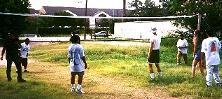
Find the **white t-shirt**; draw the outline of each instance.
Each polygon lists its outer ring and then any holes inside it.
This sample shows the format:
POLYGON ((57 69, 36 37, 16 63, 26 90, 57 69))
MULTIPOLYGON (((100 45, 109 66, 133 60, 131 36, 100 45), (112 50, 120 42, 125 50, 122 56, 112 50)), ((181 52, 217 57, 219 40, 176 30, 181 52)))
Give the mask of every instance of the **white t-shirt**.
POLYGON ((26 45, 24 41, 22 44, 21 42, 20 54, 22 55, 19 57, 26 58, 28 57, 28 52, 30 49, 29 43, 27 46, 27 43, 26 45))
POLYGON ((154 42, 152 43, 154 43, 152 51, 153 50, 159 50, 160 49, 161 37, 160 37, 157 35, 152 35, 150 39, 150 43, 154 42))
POLYGON ((187 48, 178 48, 181 47, 188 47, 188 43, 186 39, 181 40, 180 38, 177 43, 178 51, 181 51, 183 55, 184 54, 187 54, 187 48))
POLYGON ((209 37, 205 39, 204 39, 202 43, 201 53, 202 52, 204 52, 205 53, 206 65, 218 65, 220 64, 220 60, 219 51, 221 47, 221 44, 219 40, 217 39, 219 38, 213 37, 209 37))
POLYGON ((80 72, 84 71, 84 66, 81 58, 85 56, 84 54, 84 50, 82 46, 83 45, 77 44, 71 44, 68 49, 68 56, 70 59, 70 71, 73 72, 80 72))

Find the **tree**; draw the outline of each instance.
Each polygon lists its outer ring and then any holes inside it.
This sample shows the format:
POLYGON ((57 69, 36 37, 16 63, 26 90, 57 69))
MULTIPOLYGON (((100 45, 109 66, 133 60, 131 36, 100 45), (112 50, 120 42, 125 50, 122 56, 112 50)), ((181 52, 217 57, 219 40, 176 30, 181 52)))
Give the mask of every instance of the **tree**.
POLYGON ((134 9, 134 11, 133 9, 130 13, 130 16, 140 16, 141 11, 140 10, 142 9, 142 5, 143 3, 141 1, 137 0, 133 0, 130 4, 129 2, 130 7, 134 9))
MULTIPOLYGON (((28 25, 27 22, 26 17, 20 16, 4 15, 0 15, 1 22, 0 23, 0 31, 3 35, 4 38, 7 34, 9 32, 16 34, 19 34, 23 32, 28 25)), ((0 0, 0 12, 5 13, 29 13, 29 8, 28 10, 29 5, 30 5, 28 0, 0 0)))
POLYGON ((202 0, 199 2, 200 0, 182 0, 184 1, 178 0, 171 0, 170 3, 170 11, 171 15, 182 15, 195 16, 191 18, 180 18, 177 20, 176 21, 175 25, 179 25, 187 28, 193 30, 197 29, 197 14, 199 13, 202 15, 201 20, 201 26, 200 28, 202 31, 215 33, 222 30, 222 1, 220 0, 202 0))
POLYGON ((156 6, 154 1, 148 0, 146 0, 143 4, 142 2, 138 0, 135 0, 131 2, 130 5, 133 9, 134 8, 135 9, 131 11, 129 16, 145 16, 143 17, 148 16, 162 16, 161 8, 158 6, 156 6))

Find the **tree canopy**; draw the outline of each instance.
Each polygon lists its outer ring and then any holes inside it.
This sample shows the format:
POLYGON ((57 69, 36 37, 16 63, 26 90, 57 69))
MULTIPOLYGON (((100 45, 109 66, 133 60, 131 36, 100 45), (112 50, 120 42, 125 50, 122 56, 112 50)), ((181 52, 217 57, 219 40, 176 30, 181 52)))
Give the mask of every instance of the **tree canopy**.
POLYGON ((133 0, 130 4, 129 2, 130 7, 134 9, 132 10, 131 10, 129 15, 127 16, 161 16, 163 15, 162 10, 160 7, 161 6, 156 6, 154 1, 148 0, 145 1, 144 3, 138 0, 133 0))
POLYGON ((199 13, 202 15, 201 20, 201 26, 200 30, 207 32, 211 32, 215 33, 221 31, 222 29, 222 1, 220 0, 201 0, 201 2, 198 1, 200 0, 171 0, 170 3, 170 11, 172 15, 190 15, 195 17, 189 18, 183 18, 179 19, 176 21, 176 25, 180 25, 192 30, 198 29, 197 28, 197 14, 199 13))
MULTIPOLYGON (((19 16, 5 15, 0 15, 0 21, 1 19, 0 26, 0 31, 3 35, 4 36, 9 32, 16 34, 20 34, 25 28, 27 26, 26 21, 26 17, 19 16)), ((29 8, 28 10, 29 5, 30 5, 28 0, 0 0, 0 12, 7 13, 29 13, 29 8)))

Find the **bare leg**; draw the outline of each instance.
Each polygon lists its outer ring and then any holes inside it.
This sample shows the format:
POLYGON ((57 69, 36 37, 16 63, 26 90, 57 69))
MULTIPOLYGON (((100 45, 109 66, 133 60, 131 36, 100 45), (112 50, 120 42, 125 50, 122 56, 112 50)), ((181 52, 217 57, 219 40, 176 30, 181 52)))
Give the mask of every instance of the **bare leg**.
POLYGON ((152 64, 149 64, 149 72, 152 73, 153 73, 153 69, 152 64))
POLYGON ((75 84, 75 75, 71 75, 71 84, 75 84))
POLYGON ((205 76, 204 73, 204 68, 202 64, 201 63, 200 61, 199 63, 199 68, 201 73, 203 77, 205 76))
POLYGON ((161 71, 159 64, 159 63, 154 64, 156 65, 157 69, 158 72, 162 72, 161 71))
POLYGON ((177 56, 177 64, 179 65, 181 58, 181 53, 182 52, 178 51, 177 56))
POLYGON ((187 54, 183 54, 183 57, 186 65, 188 65, 188 63, 187 54))
POLYGON ((192 63, 192 78, 196 77, 195 76, 195 74, 196 66, 199 61, 198 61, 194 59, 192 63))
POLYGON ((81 85, 82 84, 83 76, 78 76, 78 84, 81 85))

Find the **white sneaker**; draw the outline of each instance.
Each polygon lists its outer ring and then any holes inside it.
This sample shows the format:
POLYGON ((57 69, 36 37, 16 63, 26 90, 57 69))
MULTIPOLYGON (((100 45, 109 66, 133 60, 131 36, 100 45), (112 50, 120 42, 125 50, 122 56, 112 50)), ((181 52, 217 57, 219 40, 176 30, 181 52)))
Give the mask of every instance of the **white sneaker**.
POLYGON ((71 92, 74 93, 75 92, 75 88, 73 87, 71 87, 71 92))
POLYGON ((86 92, 82 91, 82 88, 80 88, 75 91, 79 94, 84 94, 86 92))
POLYGON ((163 76, 162 72, 158 72, 158 78, 161 78, 163 76))
POLYGON ((153 80, 155 79, 155 74, 154 73, 150 73, 150 79, 153 80))

